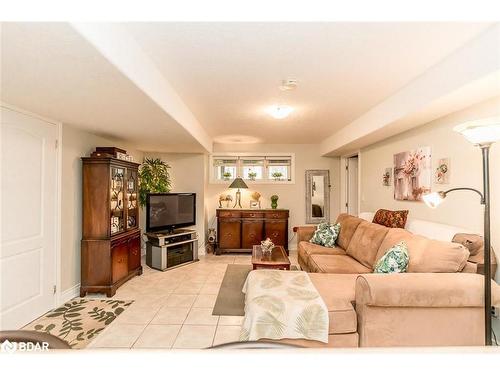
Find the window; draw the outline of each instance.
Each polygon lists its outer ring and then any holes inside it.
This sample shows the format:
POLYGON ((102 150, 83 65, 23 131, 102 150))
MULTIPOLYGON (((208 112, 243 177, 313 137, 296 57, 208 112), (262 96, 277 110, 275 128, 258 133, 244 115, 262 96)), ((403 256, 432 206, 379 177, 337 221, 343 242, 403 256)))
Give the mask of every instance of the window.
POLYGON ((241 176, 245 179, 252 180, 262 180, 264 177, 264 159, 260 158, 244 158, 246 159, 241 159, 241 163, 243 171, 241 176))
POLYGON ((277 181, 285 180, 289 180, 290 176, 291 158, 270 158, 267 160, 268 164, 268 174, 267 179, 273 179, 277 181))
POLYGON ((214 173, 216 180, 232 180, 237 177, 238 173, 237 172, 237 168, 238 158, 214 158, 214 164, 213 162, 214 169, 214 173))
POLYGON ((293 182, 293 155, 290 154, 286 155, 244 155, 233 154, 229 155, 214 155, 210 157, 212 167, 211 182, 223 182, 230 181, 239 176, 245 180, 260 183, 288 183, 293 182))

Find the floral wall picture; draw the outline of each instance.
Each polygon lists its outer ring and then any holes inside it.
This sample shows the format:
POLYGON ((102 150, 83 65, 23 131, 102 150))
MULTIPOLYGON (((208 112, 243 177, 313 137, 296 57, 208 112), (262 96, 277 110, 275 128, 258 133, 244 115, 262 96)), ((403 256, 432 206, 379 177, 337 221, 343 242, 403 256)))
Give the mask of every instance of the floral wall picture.
POLYGON ((383 186, 391 186, 392 168, 386 168, 382 176, 382 182, 383 186))
POLYGON ((432 176, 431 163, 431 151, 430 147, 421 147, 414 150, 399 153, 394 155, 394 197, 396 200, 415 201, 422 201, 422 196, 431 191, 432 176))
POLYGON ((437 184, 449 184, 450 178, 450 159, 448 158, 443 158, 438 161, 437 167, 434 174, 435 178, 434 182, 437 184))

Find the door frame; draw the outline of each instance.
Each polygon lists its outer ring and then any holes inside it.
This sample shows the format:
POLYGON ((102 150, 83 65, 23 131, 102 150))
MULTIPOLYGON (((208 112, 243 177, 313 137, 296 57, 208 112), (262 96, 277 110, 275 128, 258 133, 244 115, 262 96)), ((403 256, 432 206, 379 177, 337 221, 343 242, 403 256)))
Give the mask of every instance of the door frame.
POLYGON ((56 272, 55 271, 56 276, 55 280, 56 292, 53 299, 53 308, 57 307, 64 302, 61 298, 63 291, 61 290, 62 284, 61 275, 62 271, 61 262, 61 237, 62 193, 62 122, 57 121, 20 108, 2 101, 0 101, 0 107, 9 110, 20 113, 20 114, 40 120, 55 126, 57 130, 56 149, 56 203, 55 212, 56 216, 55 223, 55 258, 54 260, 56 272))
POLYGON ((360 182, 361 172, 361 151, 357 149, 357 151, 347 154, 340 156, 341 162, 340 185, 340 203, 341 201, 340 212, 343 213, 347 213, 348 193, 348 184, 347 175, 348 159, 357 155, 358 159, 358 212, 361 212, 361 194, 360 182))

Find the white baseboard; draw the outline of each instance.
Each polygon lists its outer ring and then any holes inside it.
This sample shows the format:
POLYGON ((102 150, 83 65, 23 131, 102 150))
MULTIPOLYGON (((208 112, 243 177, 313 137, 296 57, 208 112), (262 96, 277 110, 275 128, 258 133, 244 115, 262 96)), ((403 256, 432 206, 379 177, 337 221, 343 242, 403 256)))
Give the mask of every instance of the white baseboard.
POLYGON ((62 304, 68 301, 73 298, 78 297, 80 294, 80 284, 77 284, 62 292, 59 297, 59 304, 62 304))

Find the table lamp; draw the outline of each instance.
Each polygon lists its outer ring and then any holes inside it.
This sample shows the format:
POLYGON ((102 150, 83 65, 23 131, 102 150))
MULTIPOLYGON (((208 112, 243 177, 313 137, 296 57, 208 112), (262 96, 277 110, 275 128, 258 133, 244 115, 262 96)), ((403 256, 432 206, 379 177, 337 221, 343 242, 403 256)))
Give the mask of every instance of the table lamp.
POLYGON ((233 207, 234 209, 237 205, 241 208, 242 208, 241 203, 241 194, 240 189, 247 189, 248 187, 244 181, 241 177, 238 177, 234 179, 234 181, 230 184, 229 188, 232 189, 237 189, 235 203, 233 207))

